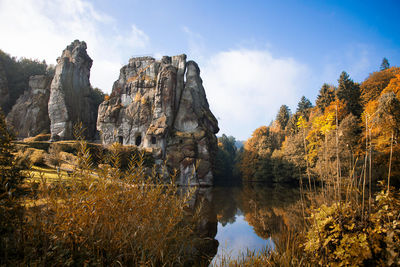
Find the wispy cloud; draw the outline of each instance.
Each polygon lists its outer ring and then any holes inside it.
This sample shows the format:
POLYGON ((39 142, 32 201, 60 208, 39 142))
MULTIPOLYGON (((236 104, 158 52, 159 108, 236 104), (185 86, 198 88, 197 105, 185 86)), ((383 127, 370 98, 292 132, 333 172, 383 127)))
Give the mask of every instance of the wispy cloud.
POLYGON ((232 135, 242 140, 247 139, 251 134, 253 130, 262 125, 268 124, 276 115, 279 109, 280 105, 285 104, 294 107, 301 96, 302 91, 306 85, 309 78, 309 68, 305 65, 290 58, 282 58, 274 57, 268 50, 257 50, 239 49, 219 53, 211 57, 202 69, 202 76, 210 105, 213 112, 219 118, 220 132, 232 135))
POLYGON ((198 60, 196 61, 200 61, 204 59, 205 49, 204 38, 198 33, 194 32, 190 29, 188 27, 184 26, 183 28, 182 26, 182 31, 186 34, 187 38, 188 46, 189 51, 188 52, 188 57, 198 60))
MULTIPOLYGON (((354 80, 358 82, 363 81, 368 73, 374 71, 374 67, 371 62, 371 52, 372 48, 366 44, 358 43, 350 43, 342 50, 334 50, 325 56, 325 58, 323 61, 323 68, 321 71, 321 82, 327 82, 332 84, 336 84, 341 72, 346 71, 350 76, 354 80)), ((379 66, 375 66, 375 70, 377 70, 379 66)))
POLYGON ((1 0, 0 5, 0 48, 15 56, 22 56, 43 59, 50 63, 55 63, 56 58, 60 56, 61 52, 71 41, 78 39, 86 41, 88 45, 88 53, 94 60, 91 75, 94 86, 98 86, 109 93, 113 82, 117 77, 122 63, 127 61, 125 51, 131 51, 131 54, 141 54, 149 43, 150 39, 144 32, 135 25, 131 25, 130 30, 125 31, 118 27, 114 18, 97 10, 92 4, 84 0, 51 0, 1 0))

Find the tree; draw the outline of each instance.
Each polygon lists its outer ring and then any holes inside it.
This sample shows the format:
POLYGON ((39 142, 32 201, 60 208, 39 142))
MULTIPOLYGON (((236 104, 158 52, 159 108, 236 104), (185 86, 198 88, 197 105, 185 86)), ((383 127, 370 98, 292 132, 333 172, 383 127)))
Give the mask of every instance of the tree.
POLYGON ((282 130, 284 130, 286 127, 288 123, 290 116, 290 112, 291 114, 289 107, 286 105, 282 105, 277 115, 276 119, 278 122, 282 130))
POLYGON ((388 69, 390 66, 388 59, 385 57, 382 59, 382 62, 380 68, 381 71, 384 70, 388 69))
POLYGON ((13 147, 12 140, 12 136, 7 129, 4 116, 0 108, 0 265, 6 265, 5 259, 11 254, 18 253, 19 241, 20 241, 16 236, 16 232, 21 228, 23 211, 23 207, 21 206, 18 198, 22 195, 22 190, 21 186, 23 182, 24 177, 21 171, 22 169, 15 161, 14 155, 12 153, 13 147))
POLYGON ((217 182, 221 181, 226 182, 230 182, 228 183, 234 182, 235 179, 233 171, 236 159, 236 155, 237 149, 235 145, 236 141, 234 137, 230 136, 228 137, 224 134, 218 138, 218 150, 216 158, 216 163, 215 174, 217 182))
POLYGON ((325 109, 325 108, 329 106, 331 102, 333 102, 335 99, 335 88, 325 83, 324 83, 321 88, 317 97, 316 104, 319 109, 323 112, 325 109))
POLYGON ((299 103, 297 108, 296 113, 298 113, 304 117, 308 120, 309 116, 309 109, 313 107, 311 101, 304 96, 303 95, 299 103))
POLYGON ((2 64, 4 68, 6 75, 9 93, 10 97, 9 106, 4 110, 6 114, 11 108, 15 103, 18 98, 24 91, 28 89, 29 85, 29 78, 34 75, 47 74, 47 65, 45 61, 39 62, 41 61, 22 58, 18 60, 16 58, 9 55, 0 50, 0 64, 2 64))
POLYGON ((273 178, 273 167, 271 161, 271 156, 274 150, 279 148, 279 135, 275 132, 270 130, 270 128, 266 126, 262 126, 257 129, 253 132, 252 137, 248 139, 245 143, 243 152, 241 156, 240 166, 239 167, 242 174, 244 180, 253 181, 265 181, 271 182, 273 178))
POLYGON ((359 84, 353 82, 353 81, 345 71, 343 71, 340 76, 338 83, 339 83, 337 91, 337 96, 339 100, 343 100, 345 102, 347 110, 347 113, 351 113, 356 116, 359 117, 362 111, 362 107, 360 103, 360 88, 359 84))
POLYGON ((396 96, 394 92, 387 92, 389 93, 382 94, 378 101, 377 117, 378 123, 382 124, 382 130, 390 131, 390 154, 388 174, 388 193, 390 187, 391 167, 392 163, 393 147, 394 139, 398 137, 400 126, 400 101, 396 96))
POLYGON ((361 97, 363 105, 365 105, 370 101, 378 98, 383 90, 387 87, 390 82, 396 75, 396 74, 400 74, 400 68, 396 67, 391 67, 391 68, 384 70, 371 73, 367 79, 360 85, 361 91, 361 97))

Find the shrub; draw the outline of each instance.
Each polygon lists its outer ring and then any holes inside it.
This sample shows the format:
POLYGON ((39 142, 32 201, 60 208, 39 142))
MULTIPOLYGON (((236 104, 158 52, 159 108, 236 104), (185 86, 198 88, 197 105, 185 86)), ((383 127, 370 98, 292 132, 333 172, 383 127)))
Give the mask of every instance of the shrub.
POLYGON ((371 213, 365 215, 363 220, 359 211, 348 203, 341 204, 335 203, 330 206, 323 205, 312 214, 311 219, 311 226, 306 236, 305 251, 309 253, 311 259, 316 263, 323 265, 352 266, 368 265, 369 266, 396 266, 400 265, 400 225, 399 221, 400 215, 400 193, 391 191, 389 192, 382 191, 376 195, 375 201, 371 208, 371 213))
MULTIPOLYGON (((77 167, 69 181, 61 180, 50 187, 43 179, 39 187, 39 194, 40 204, 33 207, 29 212, 28 223, 25 227, 25 257, 14 263, 22 264, 57 265, 121 265, 125 266, 162 265, 182 265, 186 254, 190 253, 191 247, 192 224, 185 215, 184 209, 188 206, 188 201, 192 194, 192 190, 180 197, 177 191, 173 176, 168 184, 161 183, 162 178, 154 167, 150 175, 146 174, 143 158, 139 156, 130 161, 126 172, 114 167, 110 164, 103 164, 101 168, 95 169, 92 164, 90 151, 85 141, 80 139, 77 157, 77 167)), ((115 163, 119 159, 111 157, 115 163)))

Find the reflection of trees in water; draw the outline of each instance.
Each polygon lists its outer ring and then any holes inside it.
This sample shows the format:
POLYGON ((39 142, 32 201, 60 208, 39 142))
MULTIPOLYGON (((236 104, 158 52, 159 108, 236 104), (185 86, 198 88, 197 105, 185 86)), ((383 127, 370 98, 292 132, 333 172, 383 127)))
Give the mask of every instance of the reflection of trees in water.
POLYGON ((274 237, 274 242, 281 235, 289 231, 295 231, 302 222, 300 196, 298 189, 281 187, 268 187, 255 184, 244 184, 240 197, 240 209, 244 212, 246 221, 252 226, 254 227, 254 231, 261 237, 266 239, 272 236, 274 237))
POLYGON ((302 221, 301 212, 300 194, 298 189, 279 186, 273 187, 267 186, 264 184, 251 183, 245 184, 241 187, 217 187, 213 189, 213 204, 218 221, 224 226, 229 223, 235 222, 236 216, 241 210, 247 222, 253 227, 256 234, 265 239, 274 236, 274 238, 281 233, 290 230, 295 231, 302 221))
POLYGON ((217 217, 218 221, 224 226, 228 224, 231 224, 235 222, 238 209, 237 197, 240 193, 241 189, 240 187, 214 187, 213 190, 213 204, 217 217))

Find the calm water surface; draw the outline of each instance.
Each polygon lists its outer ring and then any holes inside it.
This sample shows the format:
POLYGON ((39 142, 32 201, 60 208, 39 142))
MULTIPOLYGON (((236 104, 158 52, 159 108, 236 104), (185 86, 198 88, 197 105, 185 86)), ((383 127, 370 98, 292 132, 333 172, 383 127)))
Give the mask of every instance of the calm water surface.
POLYGON ((211 265, 219 263, 223 256, 233 259, 246 254, 247 250, 258 252, 267 249, 274 249, 275 247, 289 230, 294 230, 301 220, 301 215, 300 194, 298 190, 299 189, 279 186, 272 187, 264 184, 253 184, 234 187, 217 187, 202 189, 197 197, 196 202, 201 203, 202 209, 202 221, 199 228, 202 238, 207 237, 214 240, 214 243, 211 242, 204 247, 208 248, 208 256, 213 257, 211 265), (214 246, 213 250, 209 246, 214 246))

